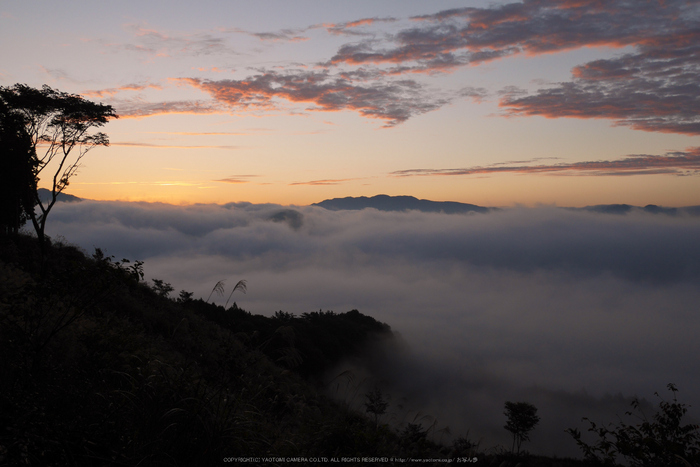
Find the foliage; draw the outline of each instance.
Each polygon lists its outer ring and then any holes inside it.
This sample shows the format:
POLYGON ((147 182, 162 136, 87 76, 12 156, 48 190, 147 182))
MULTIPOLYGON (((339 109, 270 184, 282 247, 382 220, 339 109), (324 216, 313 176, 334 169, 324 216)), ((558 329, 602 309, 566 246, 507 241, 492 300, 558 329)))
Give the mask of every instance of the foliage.
POLYGON ((159 296, 167 298, 171 291, 175 291, 171 284, 164 281, 160 279, 152 279, 153 284, 152 288, 159 296))
POLYGON ((396 428, 380 422, 389 410, 388 396, 377 387, 366 394, 366 411, 350 409, 323 396, 313 383, 343 360, 360 358, 376 340, 391 338, 390 327, 356 310, 343 313, 317 311, 298 315, 281 311, 272 316, 253 315, 234 304, 228 309, 193 298, 191 292, 181 291, 179 300, 172 300, 143 280, 143 262, 116 261, 98 248, 89 258, 76 248, 53 241, 45 262, 40 260, 38 239, 23 235, 0 238, 0 445, 0 465, 144 465, 159 466, 220 465, 225 457, 241 455, 280 457, 326 456, 462 459, 478 459, 479 465, 500 465, 498 455, 479 453, 477 445, 463 438, 450 448, 434 443, 436 422, 428 426, 421 414, 396 428))
POLYGON ((290 312, 278 311, 271 317, 253 315, 239 308, 235 303, 228 309, 207 303, 203 300, 193 300, 185 305, 187 309, 214 322, 233 333, 262 352, 269 358, 283 364, 288 369, 292 369, 303 377, 319 380, 334 366, 340 363, 343 358, 357 357, 376 340, 391 335, 390 327, 356 310, 340 313, 319 311, 307 313, 297 316, 290 312))
POLYGON ((43 247, 46 220, 59 195, 69 184, 70 179, 75 176, 86 153, 97 146, 108 146, 109 142, 107 135, 101 132, 91 133, 91 129, 101 127, 111 118, 118 118, 112 107, 108 105, 94 103, 76 95, 58 91, 44 85, 41 90, 22 84, 16 84, 10 87, 0 87, 0 101, 5 113, 19 119, 23 126, 22 137, 28 141, 29 151, 23 151, 31 160, 30 165, 34 167, 34 178, 30 177, 25 181, 34 192, 34 202, 39 209, 40 215, 32 209, 27 212, 43 247), (43 202, 39 197, 35 183, 39 176, 52 163, 55 171, 51 179, 51 199, 43 202))
POLYGON ((178 303, 187 303, 193 300, 193 293, 185 290, 181 290, 177 299, 178 303))
POLYGON ((519 455, 521 446, 523 441, 528 441, 529 437, 528 433, 539 423, 540 419, 536 414, 537 408, 533 405, 526 402, 513 402, 507 401, 505 404, 505 410, 504 415, 506 415, 508 420, 504 428, 513 434, 513 445, 511 451, 519 455))
POLYGON ((467 431, 466 435, 458 437, 454 439, 452 444, 453 452, 455 457, 464 458, 472 458, 478 453, 479 445, 481 443, 472 441, 469 437, 469 431, 467 431))
POLYGON ((22 235, 0 239, 0 370, 0 465, 149 465, 153 466, 220 465, 224 457, 237 455, 298 456, 393 456, 410 452, 421 457, 444 457, 440 447, 423 441, 409 446, 400 434, 322 396, 301 374, 321 372, 366 345, 375 333, 388 333, 388 326, 356 311, 344 313, 309 313, 304 318, 281 312, 278 318, 253 315, 233 305, 228 310, 181 293, 182 301, 168 299, 143 281, 143 262, 116 261, 98 248, 90 258, 74 247, 47 242, 50 254, 41 262, 38 239, 22 235), (305 361, 290 371, 281 350, 293 348, 305 361))
MULTIPOLYGON (((138 465, 161 466, 220 465, 226 456, 305 457, 309 455, 331 457, 395 457, 426 459, 478 459, 477 465, 502 465, 498 455, 478 452, 475 443, 456 440, 453 449, 434 443, 435 424, 423 429, 429 417, 418 414, 411 422, 394 428, 322 395, 314 383, 341 361, 359 359, 370 350, 376 356, 375 340, 392 338, 389 326, 355 310, 341 313, 319 311, 297 315, 279 310, 274 316, 253 315, 234 304, 229 309, 192 298, 191 292, 181 291, 179 300, 168 299, 143 281, 143 262, 116 261, 98 248, 89 258, 75 247, 47 241, 50 254, 42 262, 37 239, 23 235, 0 237, 0 437, 0 465, 138 465)), ((380 411, 385 395, 368 399, 380 411)), ((568 461, 557 465, 582 467, 582 462, 568 461)), ((532 464, 527 465, 552 465, 551 458, 532 464)))
POLYGON ((274 313, 274 317, 276 320, 285 321, 290 321, 296 318, 296 316, 292 313, 286 312, 279 310, 281 311, 277 311, 274 313))
POLYGON ((599 438, 596 444, 589 444, 583 441, 579 429, 568 429, 587 459, 606 465, 615 465, 619 454, 632 466, 681 466, 698 465, 700 461, 700 426, 693 424, 682 425, 681 421, 687 410, 687 406, 678 402, 676 395, 678 390, 675 385, 669 383, 666 388, 674 394, 671 402, 661 399, 657 392, 655 395, 660 398, 659 409, 649 421, 641 409, 639 400, 633 400, 632 407, 636 413, 630 411, 626 412, 627 416, 635 415, 640 421, 636 426, 620 422, 618 426, 609 428, 597 425, 586 418, 590 425, 588 431, 596 434, 599 438))
POLYGON ((0 101, 0 230, 6 234, 17 234, 20 229, 30 217, 36 203, 35 196, 37 188, 37 162, 30 136, 25 130, 23 117, 13 112, 1 98, 0 101))
POLYGON ((365 394, 365 410, 374 417, 375 426, 378 426, 379 420, 382 415, 385 414, 388 406, 388 402, 381 390, 377 385, 372 390, 365 394))

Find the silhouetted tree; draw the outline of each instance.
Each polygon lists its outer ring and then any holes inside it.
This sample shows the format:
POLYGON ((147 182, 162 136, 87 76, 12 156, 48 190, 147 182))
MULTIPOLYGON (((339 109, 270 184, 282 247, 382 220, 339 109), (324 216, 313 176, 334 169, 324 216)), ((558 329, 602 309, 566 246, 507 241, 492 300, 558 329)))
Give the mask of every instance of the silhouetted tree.
POLYGON ((374 416, 375 426, 379 427, 378 426, 378 422, 380 417, 385 413, 388 406, 388 403, 378 386, 375 386, 373 390, 365 394, 366 401, 365 404, 366 412, 371 414, 374 416))
POLYGON ((0 228, 4 234, 16 234, 29 218, 34 209, 37 180, 37 163, 36 155, 33 149, 30 136, 26 130, 22 116, 14 112, 0 98, 0 228))
POLYGON ((507 424, 503 427, 513 434, 513 446, 511 451, 519 455, 521 445, 523 441, 529 441, 528 433, 539 423, 540 419, 536 414, 537 408, 533 405, 526 402, 513 402, 507 401, 505 404, 505 414, 508 418, 507 424))
MULTIPOLYGON (((618 465, 617 456, 622 455, 630 466, 691 466, 700 465, 700 426, 696 424, 683 425, 681 421, 687 411, 687 405, 678 402, 676 395, 678 390, 674 384, 670 383, 666 386, 673 394, 672 402, 661 399, 658 412, 649 420, 641 410, 639 400, 635 398, 631 404, 640 422, 636 425, 631 425, 621 422, 615 427, 606 428, 584 418, 590 424, 588 431, 600 436, 596 444, 588 444, 581 439, 581 432, 577 429, 568 429, 587 459, 601 465, 618 465)), ((632 416, 632 411, 628 411, 625 415, 632 416)))
POLYGON ((189 292, 183 289, 179 293, 179 295, 177 299, 177 302, 182 303, 189 303, 194 300, 193 299, 193 292, 189 292))
POLYGON ((152 279, 153 284, 152 289, 160 296, 167 298, 171 291, 175 291, 171 284, 164 281, 160 279, 152 279))
POLYGON ((91 129, 103 126, 111 118, 118 118, 112 107, 108 105, 94 103, 76 95, 58 91, 44 85, 41 90, 22 84, 16 84, 10 87, 0 87, 0 98, 8 113, 21 119, 30 141, 31 153, 36 159, 36 178, 50 165, 54 173, 50 183, 50 199, 42 201, 34 187, 34 200, 39 209, 38 215, 33 208, 28 212, 44 252, 46 219, 61 192, 69 185, 69 181, 76 173, 85 154, 96 146, 108 146, 109 142, 106 134, 99 132, 91 134, 91 129))
POLYGON ((420 423, 408 423, 407 425, 401 433, 401 437, 403 442, 408 445, 412 445, 420 442, 426 440, 427 436, 427 432, 425 431, 420 423))

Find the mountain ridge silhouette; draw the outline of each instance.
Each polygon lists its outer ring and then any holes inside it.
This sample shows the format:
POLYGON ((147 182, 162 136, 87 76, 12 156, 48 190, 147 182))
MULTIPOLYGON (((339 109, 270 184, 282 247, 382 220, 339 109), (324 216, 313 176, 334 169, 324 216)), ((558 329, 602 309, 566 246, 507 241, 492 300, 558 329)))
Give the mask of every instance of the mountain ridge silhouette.
POLYGON ((416 210, 424 212, 440 212, 450 214, 473 212, 486 213, 496 209, 471 204, 449 201, 434 201, 416 198, 412 196, 392 196, 382 194, 371 197, 349 197, 328 199, 311 205, 335 211, 340 210, 360 210, 369 208, 373 208, 382 211, 403 211, 416 210))

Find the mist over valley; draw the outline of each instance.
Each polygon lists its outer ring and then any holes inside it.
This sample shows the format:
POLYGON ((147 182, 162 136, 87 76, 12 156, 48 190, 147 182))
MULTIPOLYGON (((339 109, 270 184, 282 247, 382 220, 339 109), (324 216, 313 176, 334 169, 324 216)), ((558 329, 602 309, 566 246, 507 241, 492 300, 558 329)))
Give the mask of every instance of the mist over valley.
POLYGON ((318 310, 342 312, 354 309, 390 325, 400 342, 377 354, 393 356, 365 362, 361 368, 350 362, 328 374, 329 380, 346 369, 381 385, 391 396, 390 414, 397 419, 425 414, 437 420, 437 427, 449 426, 453 435, 466 434, 482 441, 482 447, 508 444, 510 435, 504 430, 503 402, 525 400, 537 406, 543 422, 532 434, 528 448, 534 453, 579 456, 579 450, 564 429, 582 426, 581 417, 613 422, 628 409, 631 398, 637 395, 655 405, 654 391, 664 396, 667 382, 678 385, 680 399, 693 405, 690 415, 698 416, 700 346, 696 337, 699 325, 700 219, 688 208, 673 212, 636 208, 615 215, 600 209, 567 209, 550 206, 512 208, 457 214, 418 211, 330 210, 319 207, 240 203, 178 206, 156 203, 87 201, 58 204, 47 232, 91 252, 96 246, 113 257, 144 261, 146 279, 157 278, 205 299, 220 279, 230 286, 242 278, 248 281, 248 294, 234 297, 239 306, 252 313, 269 316, 279 310, 297 315, 318 310))

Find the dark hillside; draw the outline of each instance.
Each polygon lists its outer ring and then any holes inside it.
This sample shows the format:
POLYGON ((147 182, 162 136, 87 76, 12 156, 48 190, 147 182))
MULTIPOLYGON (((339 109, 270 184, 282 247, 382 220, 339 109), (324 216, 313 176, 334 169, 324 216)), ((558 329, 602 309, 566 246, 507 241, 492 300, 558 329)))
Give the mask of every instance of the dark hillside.
POLYGON ((332 311, 304 313, 300 316, 279 311, 272 317, 251 314, 241 309, 234 303, 230 309, 226 310, 222 307, 208 304, 201 300, 194 300, 184 304, 185 308, 218 324, 223 328, 233 331, 239 337, 258 349, 279 365, 292 370, 307 378, 319 377, 336 365, 344 358, 360 356, 369 343, 382 337, 391 338, 392 334, 389 326, 361 313, 356 310, 337 314, 332 311))
MULTIPOLYGON (((98 251, 91 258, 72 247, 54 243, 42 274, 35 238, 0 238, 0 403, 0 465, 221 465, 225 456, 315 456, 396 455, 400 452, 399 437, 386 427, 376 428, 368 419, 324 398, 299 375, 316 375, 345 356, 356 353, 375 335, 390 335, 389 327, 355 311, 344 313, 311 313, 298 317, 280 311, 273 317, 254 316, 235 306, 228 310, 196 300, 173 301, 142 282, 141 263, 117 262, 98 251)), ((425 444, 426 453, 437 453, 437 446, 425 444)))
MULTIPOLYGON (((59 193, 57 197, 57 201, 62 202, 79 202, 83 200, 76 196, 66 193, 59 193)), ((43 188, 39 188, 37 191, 39 198, 44 202, 50 202, 51 196, 51 191, 47 189, 43 188)))

